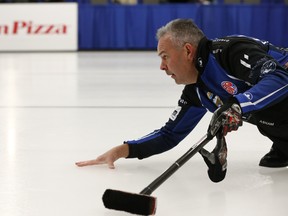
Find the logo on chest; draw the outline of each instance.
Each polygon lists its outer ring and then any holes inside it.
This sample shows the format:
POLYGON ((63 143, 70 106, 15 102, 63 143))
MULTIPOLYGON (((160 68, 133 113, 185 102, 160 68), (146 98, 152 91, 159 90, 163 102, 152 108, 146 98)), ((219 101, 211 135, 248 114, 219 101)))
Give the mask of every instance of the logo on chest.
POLYGON ((221 84, 222 88, 227 92, 232 95, 233 95, 237 94, 238 90, 237 91, 237 86, 233 83, 229 81, 223 81, 221 84))

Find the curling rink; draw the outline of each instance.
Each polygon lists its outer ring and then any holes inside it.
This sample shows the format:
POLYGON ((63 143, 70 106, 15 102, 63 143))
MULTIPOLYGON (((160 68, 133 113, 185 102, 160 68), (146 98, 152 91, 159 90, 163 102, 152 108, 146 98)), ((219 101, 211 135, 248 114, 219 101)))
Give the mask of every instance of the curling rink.
MULTIPOLYGON (((113 52, 103 52, 13 53, 0 53, 0 216, 124 216, 130 213, 106 209, 103 205, 101 198, 107 188, 137 193, 147 186, 181 156, 206 133, 212 114, 207 114, 193 132, 175 148, 165 153, 142 160, 134 159, 121 159, 115 163, 117 169, 111 170, 105 165, 85 167, 77 167, 74 162, 92 159, 126 140, 138 138, 159 128, 168 120, 181 94, 183 86, 177 86, 172 79, 159 69, 160 59, 155 51, 125 51, 113 52)), ((225 179, 219 183, 214 183, 209 180, 206 165, 198 153, 157 189, 151 194, 157 197, 157 215, 162 216, 272 216, 287 216, 288 182, 288 168, 273 169, 258 167, 259 159, 270 149, 270 141, 260 135, 254 126, 244 123, 243 127, 227 136, 228 152, 228 171, 225 179)), ((213 139, 206 147, 211 150, 217 141, 213 139)))

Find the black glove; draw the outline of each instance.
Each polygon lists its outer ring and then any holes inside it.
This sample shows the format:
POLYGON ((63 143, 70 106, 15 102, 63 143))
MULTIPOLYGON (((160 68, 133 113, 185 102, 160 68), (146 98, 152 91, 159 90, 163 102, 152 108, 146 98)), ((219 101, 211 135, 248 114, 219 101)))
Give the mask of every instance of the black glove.
POLYGON ((203 157, 205 162, 208 167, 208 175, 211 181, 215 182, 216 183, 221 181, 225 178, 227 169, 227 147, 225 138, 222 133, 222 131, 221 131, 216 134, 217 142, 216 146, 212 152, 211 153, 206 150, 203 147, 199 152, 202 156, 203 157))
POLYGON ((219 108, 215 111, 210 122, 209 126, 208 131, 212 136, 216 135, 217 132, 222 126, 223 130, 223 136, 226 136, 228 132, 230 132, 234 130, 236 131, 241 125, 242 127, 242 117, 241 113, 242 113, 241 109, 236 99, 235 98, 231 98, 228 102, 224 104, 219 108))

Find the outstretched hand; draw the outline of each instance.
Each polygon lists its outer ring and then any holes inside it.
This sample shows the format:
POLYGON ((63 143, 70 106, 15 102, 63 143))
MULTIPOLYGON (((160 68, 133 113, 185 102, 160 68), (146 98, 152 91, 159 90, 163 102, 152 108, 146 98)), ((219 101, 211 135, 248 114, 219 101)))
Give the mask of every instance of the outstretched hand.
POLYGON ((100 156, 95 159, 84 161, 80 161, 75 163, 77 166, 81 167, 85 166, 98 165, 103 164, 107 164, 110 169, 114 169, 115 168, 114 163, 115 160, 112 158, 111 158, 105 154, 104 154, 100 156))
POLYGON ((122 144, 122 145, 115 147, 111 149, 105 153, 101 155, 95 159, 85 161, 81 161, 74 163, 78 166, 81 167, 94 165, 107 164, 110 169, 115 169, 115 167, 114 162, 120 158, 124 158, 128 156, 129 154, 129 149, 127 144, 122 144))

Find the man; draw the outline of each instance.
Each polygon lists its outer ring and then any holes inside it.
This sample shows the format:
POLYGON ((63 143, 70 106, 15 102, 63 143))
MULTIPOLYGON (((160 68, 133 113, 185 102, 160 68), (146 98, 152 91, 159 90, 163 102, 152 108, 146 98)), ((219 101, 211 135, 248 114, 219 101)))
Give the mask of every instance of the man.
POLYGON ((207 111, 214 112, 208 131, 212 135, 217 137, 217 145, 211 154, 203 148, 200 152, 209 168, 208 173, 211 180, 217 182, 225 178, 227 149, 224 136, 229 132, 238 128, 243 120, 257 126, 261 134, 268 137, 273 143, 271 150, 260 161, 260 166, 269 167, 283 167, 288 166, 288 73, 288 51, 282 48, 278 48, 267 42, 252 38, 238 35, 209 40, 191 19, 176 19, 157 30, 158 45, 157 50, 161 60, 160 69, 165 71, 167 75, 174 79, 177 84, 184 84, 185 86, 177 107, 167 123, 163 127, 140 139, 127 141, 120 145, 108 151, 94 160, 78 162, 75 165, 82 166, 101 164, 108 164, 109 168, 114 168, 114 162, 120 158, 137 158, 141 159, 164 152, 174 147, 191 132, 207 111), (216 126, 220 124, 221 129, 216 126))

